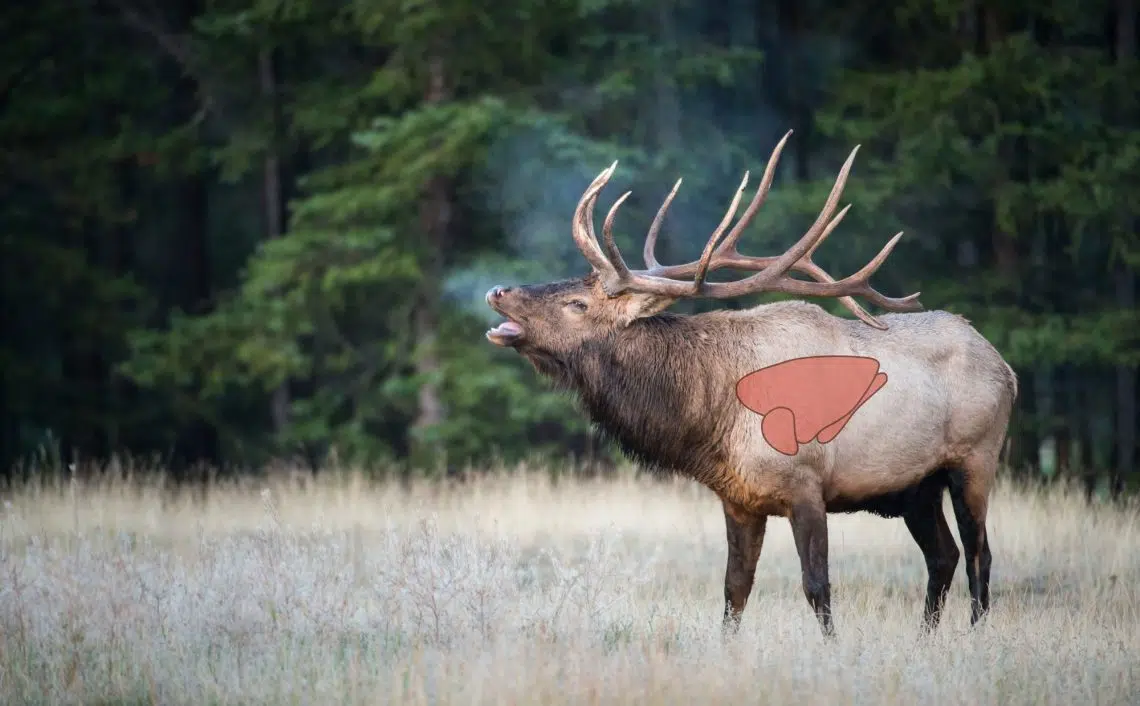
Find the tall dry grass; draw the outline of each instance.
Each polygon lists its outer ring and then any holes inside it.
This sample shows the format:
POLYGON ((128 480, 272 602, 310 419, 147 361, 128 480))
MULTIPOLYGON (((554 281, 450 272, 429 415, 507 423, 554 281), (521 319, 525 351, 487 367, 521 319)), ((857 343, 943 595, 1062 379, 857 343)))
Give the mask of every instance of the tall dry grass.
POLYGON ((960 566, 942 627, 928 638, 918 632, 926 568, 901 522, 863 515, 830 518, 833 601, 839 639, 825 643, 799 586, 799 567, 786 520, 771 520, 751 602, 736 640, 722 642, 719 631, 725 551, 720 507, 711 493, 691 483, 637 480, 552 482, 548 474, 497 473, 460 486, 371 484, 352 474, 305 485, 276 480, 254 487, 213 488, 206 496, 173 496, 152 483, 121 482, 23 489, 5 500, 0 520, 0 702, 47 704, 593 704, 736 703, 1123 704, 1140 702, 1140 526, 1135 512, 1089 507, 1064 488, 1025 493, 1005 484, 996 491, 989 522, 994 556, 992 612, 984 623, 970 630, 963 571, 960 566))

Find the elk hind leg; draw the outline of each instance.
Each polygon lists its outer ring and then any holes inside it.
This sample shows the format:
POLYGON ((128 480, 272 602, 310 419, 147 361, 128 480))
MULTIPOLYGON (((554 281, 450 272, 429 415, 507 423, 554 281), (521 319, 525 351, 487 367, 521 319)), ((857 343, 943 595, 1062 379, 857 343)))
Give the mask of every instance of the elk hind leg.
POLYGON ((990 605, 989 585, 992 560, 985 523, 987 516, 989 493, 996 468, 996 456, 992 460, 987 456, 983 458, 974 457, 966 461, 961 468, 951 471, 949 478, 949 490, 966 561, 966 572, 971 600, 971 625, 975 624, 988 612, 990 605))
POLYGON ((726 635, 735 634, 739 628, 740 620, 752 590, 756 568, 764 540, 767 517, 747 512, 726 502, 722 502, 725 516, 728 551, 724 590, 725 605, 722 629, 726 635))
MULTIPOLYGON (((928 581, 923 620, 924 630, 933 630, 939 623, 946 596, 952 583, 960 555, 944 514, 942 504, 943 482, 930 482, 921 486, 915 501, 904 514, 904 523, 923 554, 928 572, 928 581)), ((931 480, 942 480, 936 477, 931 480)))

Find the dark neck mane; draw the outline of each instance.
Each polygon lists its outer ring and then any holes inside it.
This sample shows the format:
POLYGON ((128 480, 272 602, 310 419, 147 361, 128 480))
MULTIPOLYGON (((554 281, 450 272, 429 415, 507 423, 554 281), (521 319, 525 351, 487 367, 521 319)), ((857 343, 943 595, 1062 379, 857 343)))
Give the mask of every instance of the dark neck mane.
POLYGON ((626 456, 652 470, 678 472, 699 478, 713 472, 723 460, 719 445, 735 403, 735 379, 726 379, 722 361, 712 359, 691 317, 663 314, 633 322, 630 326, 598 340, 589 341, 551 371, 563 386, 576 391, 591 420, 609 437, 617 441, 626 456))

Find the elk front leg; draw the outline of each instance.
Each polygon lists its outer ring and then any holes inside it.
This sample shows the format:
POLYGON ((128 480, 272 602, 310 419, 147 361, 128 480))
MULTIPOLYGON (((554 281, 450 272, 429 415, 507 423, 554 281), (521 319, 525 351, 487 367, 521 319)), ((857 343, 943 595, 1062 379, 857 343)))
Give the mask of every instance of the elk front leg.
POLYGON ((753 585, 755 572, 764 539, 767 516, 751 514, 722 500, 725 517, 728 549, 724 591, 725 604, 722 628, 726 635, 735 634, 739 627, 742 613, 747 603, 753 585))
POLYGON ((796 503, 792 508, 789 517, 795 545, 800 559, 804 594, 815 612, 825 637, 832 637, 834 633, 830 602, 830 587, 829 580, 827 514, 821 496, 796 503))

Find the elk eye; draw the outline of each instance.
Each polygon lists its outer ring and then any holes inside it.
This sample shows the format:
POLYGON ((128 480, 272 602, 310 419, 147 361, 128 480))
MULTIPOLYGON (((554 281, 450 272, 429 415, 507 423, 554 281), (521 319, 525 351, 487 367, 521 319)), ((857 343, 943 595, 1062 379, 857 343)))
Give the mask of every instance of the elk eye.
POLYGON ((580 300, 572 300, 567 303, 567 305, 577 311, 581 312, 585 312, 587 309, 587 304, 580 300))

